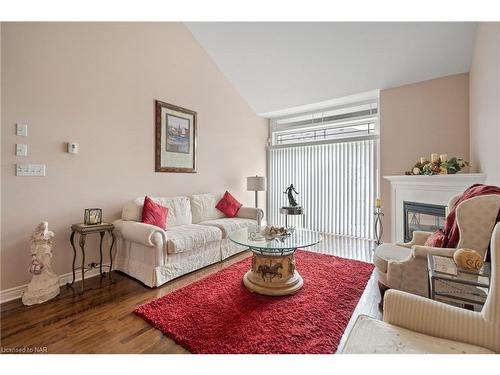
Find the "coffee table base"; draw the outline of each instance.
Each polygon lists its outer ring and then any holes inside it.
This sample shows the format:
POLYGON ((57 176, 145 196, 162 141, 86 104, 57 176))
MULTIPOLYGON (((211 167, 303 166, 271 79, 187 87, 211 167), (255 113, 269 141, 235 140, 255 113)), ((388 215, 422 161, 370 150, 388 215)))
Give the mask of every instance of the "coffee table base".
POLYGON ((302 288, 303 284, 303 280, 301 276, 295 269, 295 258, 293 254, 282 256, 267 256, 254 253, 252 260, 252 268, 244 275, 243 282, 245 286, 249 291, 264 295, 275 296, 279 296, 293 294, 302 288))

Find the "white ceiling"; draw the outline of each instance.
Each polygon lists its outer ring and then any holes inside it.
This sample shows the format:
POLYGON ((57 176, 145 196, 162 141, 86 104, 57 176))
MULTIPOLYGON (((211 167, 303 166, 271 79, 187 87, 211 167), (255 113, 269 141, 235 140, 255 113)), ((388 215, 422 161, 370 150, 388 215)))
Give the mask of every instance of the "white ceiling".
POLYGON ((285 22, 257 23, 186 23, 189 29, 240 93, 257 113, 262 114, 283 109, 332 99, 376 89, 384 89, 401 85, 469 71, 475 36, 476 23, 387 23, 349 23, 331 22, 325 23, 285 22))

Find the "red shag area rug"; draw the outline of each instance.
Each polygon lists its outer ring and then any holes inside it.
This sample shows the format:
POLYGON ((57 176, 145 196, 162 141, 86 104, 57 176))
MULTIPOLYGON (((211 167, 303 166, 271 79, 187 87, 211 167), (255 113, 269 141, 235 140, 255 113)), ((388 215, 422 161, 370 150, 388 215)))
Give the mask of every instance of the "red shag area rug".
POLYGON ((294 295, 275 297, 250 293, 243 284, 242 279, 245 273, 250 267, 250 257, 214 274, 144 305, 139 306, 134 312, 192 353, 260 353, 265 354, 292 353, 314 353, 318 354, 335 353, 343 333, 362 294, 373 269, 372 264, 328 255, 298 250, 296 254, 296 267, 304 280, 304 287, 294 295))

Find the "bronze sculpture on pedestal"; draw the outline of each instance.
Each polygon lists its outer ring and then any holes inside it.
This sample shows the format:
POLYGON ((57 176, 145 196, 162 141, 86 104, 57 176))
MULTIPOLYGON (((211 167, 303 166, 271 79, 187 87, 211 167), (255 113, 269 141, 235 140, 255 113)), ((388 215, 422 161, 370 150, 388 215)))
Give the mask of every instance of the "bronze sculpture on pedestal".
POLYGON ((294 192, 298 195, 299 194, 295 189, 292 183, 284 192, 284 194, 287 194, 290 207, 295 207, 298 205, 293 195, 293 191, 294 192))

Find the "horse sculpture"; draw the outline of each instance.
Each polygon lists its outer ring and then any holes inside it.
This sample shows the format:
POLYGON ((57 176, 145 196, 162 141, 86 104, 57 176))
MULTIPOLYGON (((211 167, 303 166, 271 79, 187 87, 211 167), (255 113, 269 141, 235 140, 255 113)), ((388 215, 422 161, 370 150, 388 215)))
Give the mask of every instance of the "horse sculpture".
POLYGON ((277 263, 271 266, 267 265, 259 265, 256 273, 260 273, 264 281, 267 275, 270 275, 269 279, 272 280, 277 276, 282 279, 282 273, 278 271, 284 267, 281 263, 277 263))

